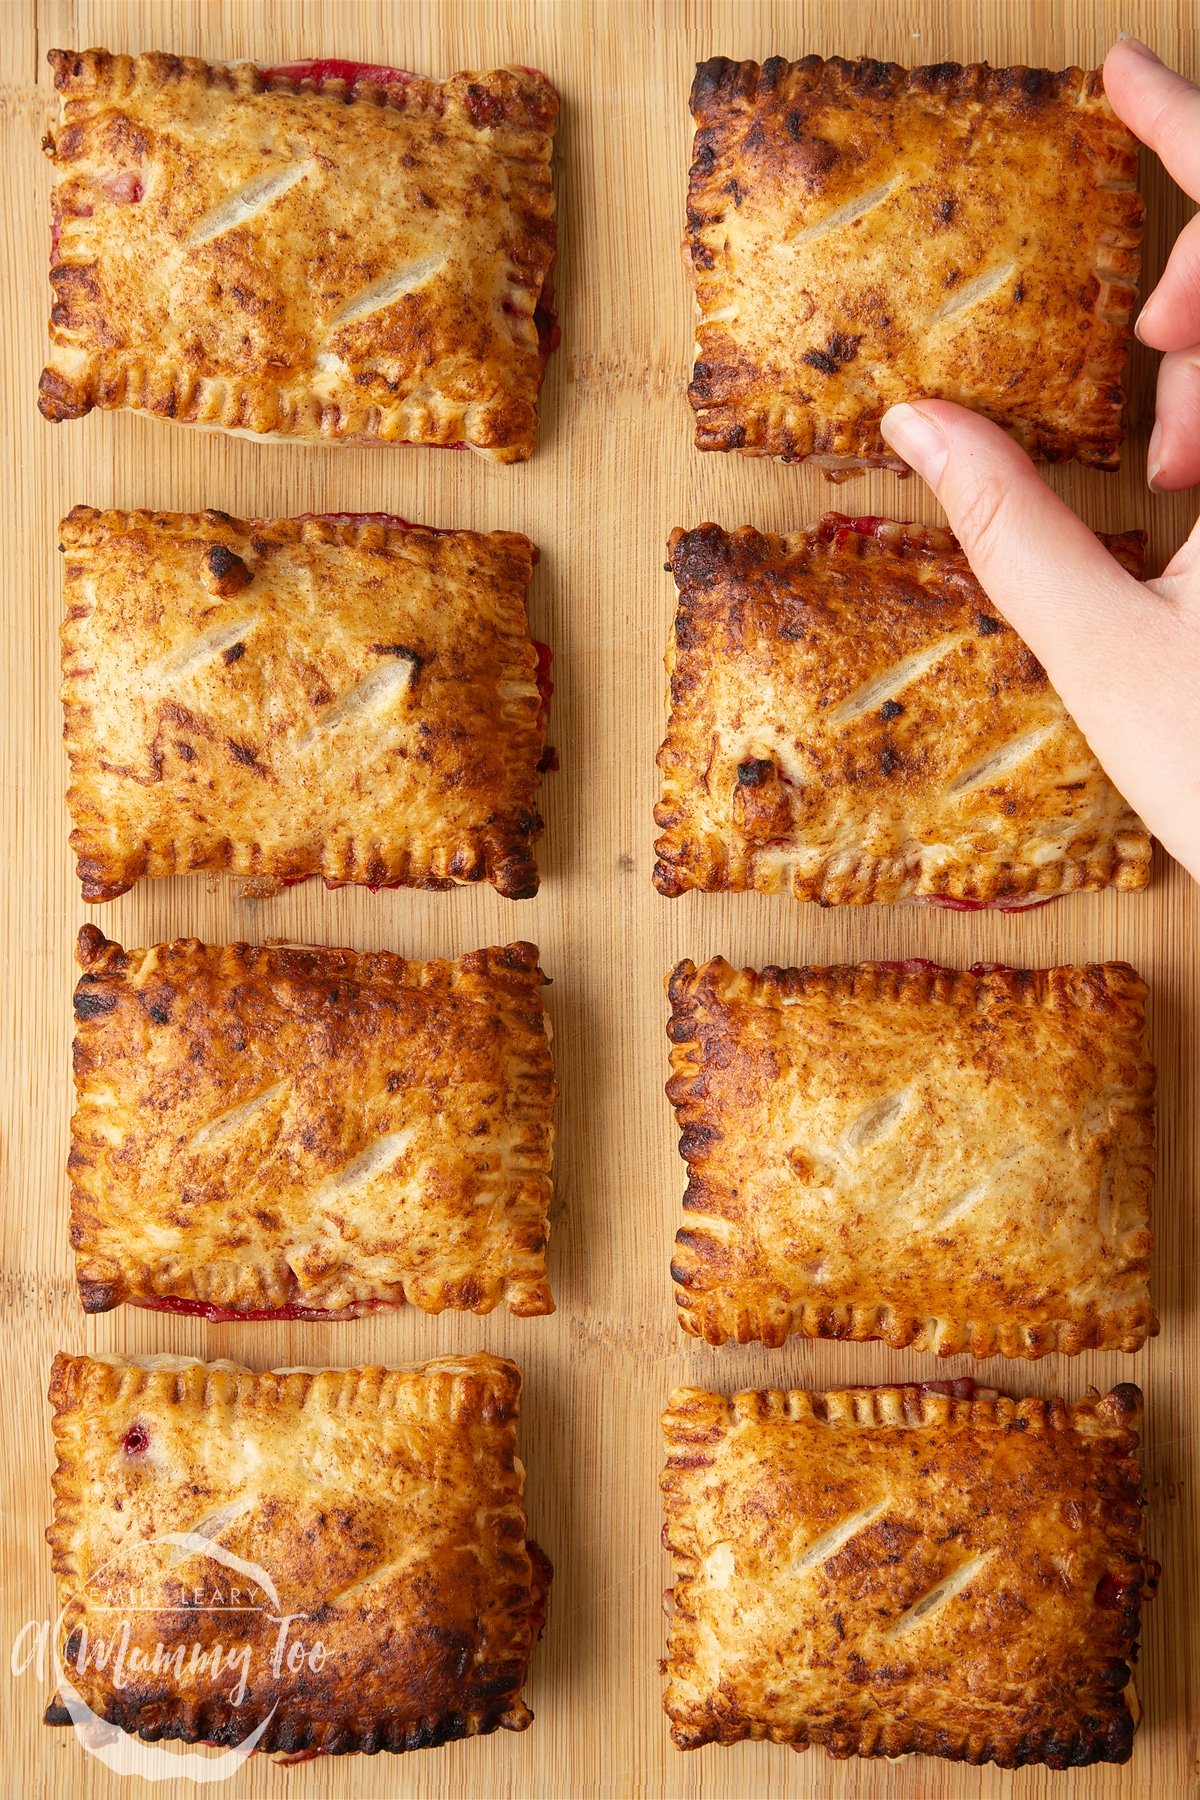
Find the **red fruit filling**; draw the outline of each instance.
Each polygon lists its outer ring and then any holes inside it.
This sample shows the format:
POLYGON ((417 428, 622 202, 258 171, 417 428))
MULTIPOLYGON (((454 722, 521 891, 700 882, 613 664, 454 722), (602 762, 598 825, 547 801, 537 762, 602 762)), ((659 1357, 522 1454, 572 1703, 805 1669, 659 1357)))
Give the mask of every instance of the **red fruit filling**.
POLYGON ((350 85, 360 82, 382 87, 406 85, 416 78, 412 72, 387 66, 336 58, 300 59, 286 64, 258 68, 265 81, 279 76, 298 85, 308 80, 321 87, 327 82, 342 81, 350 85))
POLYGON ((994 902, 962 899, 936 895, 922 897, 923 903, 945 910, 960 912, 971 912, 994 910, 1007 914, 1018 913, 1035 910, 1052 903, 1064 896, 1056 894, 1030 901, 994 902))
MULTIPOLYGON (((879 967, 906 973, 911 972, 944 972, 952 975, 955 971, 926 958, 911 958, 903 960, 885 960, 878 963, 879 967)), ((1013 966, 998 962, 981 962, 971 964, 966 972, 978 976, 1001 972, 1013 972, 1013 966)))
POLYGON ((362 1312, 388 1304, 384 1302, 366 1302, 359 1306, 337 1309, 326 1309, 290 1304, 277 1308, 227 1308, 200 1301, 172 1296, 164 1296, 136 1300, 135 1304, 145 1309, 199 1317, 210 1323, 266 1322, 271 1321, 302 1321, 317 1322, 358 1317, 362 1312))
POLYGON ((122 1448, 127 1455, 134 1456, 145 1452, 149 1444, 149 1436, 145 1427, 139 1423, 135 1423, 126 1433, 122 1440, 122 1448))
POLYGON ((531 1562, 531 1603, 530 1607, 531 1647, 541 1639, 545 1628, 550 1589, 554 1573, 553 1566, 549 1558, 535 1542, 529 1541, 526 1546, 531 1562))
MULTIPOLYGON (((267 67, 259 66, 259 72, 266 80, 279 76, 298 83, 311 79, 317 86, 336 79, 351 84, 361 81, 380 86, 407 84, 417 78, 411 71, 347 59, 319 58, 299 60, 289 63, 267 67)), ((524 73, 535 79, 548 82, 548 77, 536 68, 519 65, 524 73)))
POLYGON ((534 313, 534 322, 538 336, 540 364, 539 393, 550 358, 559 347, 561 340, 561 329, 557 315, 554 284, 552 274, 547 273, 534 313))
MULTIPOLYGON (((535 677, 540 699, 538 727, 543 736, 548 726, 550 706, 555 684, 551 678, 552 652, 548 645, 538 640, 533 640, 538 659, 535 677)), ((538 762, 538 772, 543 774, 557 771, 559 767, 558 751, 552 746, 545 744, 538 762)))
POLYGON ((852 516, 831 512, 822 517, 816 532, 819 541, 831 542, 840 547, 853 536, 868 536, 883 541, 896 522, 875 515, 852 516))
POLYGON ((105 196, 116 204, 133 204, 141 201, 144 194, 144 186, 139 173, 132 170, 125 170, 105 180, 101 185, 105 196))
POLYGON ((1106 1572, 1101 1578, 1095 1590, 1094 1599, 1096 1605, 1105 1609, 1113 1610, 1124 1604, 1128 1596, 1129 1591, 1112 1572, 1106 1572))

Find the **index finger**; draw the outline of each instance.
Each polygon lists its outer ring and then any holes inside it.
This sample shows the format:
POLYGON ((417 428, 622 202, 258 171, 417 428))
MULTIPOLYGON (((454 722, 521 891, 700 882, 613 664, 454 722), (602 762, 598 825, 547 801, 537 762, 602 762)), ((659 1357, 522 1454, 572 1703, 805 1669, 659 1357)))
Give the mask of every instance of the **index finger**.
POLYGON ((1176 182, 1194 199, 1200 200, 1200 88, 1162 63, 1148 47, 1128 37, 1118 42, 1108 53, 1103 67, 1104 89, 1116 114, 1142 142, 1154 150, 1176 182))

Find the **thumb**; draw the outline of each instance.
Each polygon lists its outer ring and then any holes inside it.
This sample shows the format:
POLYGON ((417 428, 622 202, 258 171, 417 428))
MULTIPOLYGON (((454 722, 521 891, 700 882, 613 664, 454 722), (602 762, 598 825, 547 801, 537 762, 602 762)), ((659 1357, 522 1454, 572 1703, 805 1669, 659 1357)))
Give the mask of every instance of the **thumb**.
POLYGON ((1191 727, 1198 701, 1200 657, 1181 586, 1191 586, 1186 566, 1161 583, 1146 586, 1125 571, 1081 521, 1041 481, 1027 457, 998 426, 947 401, 923 400, 887 411, 880 424, 886 440, 933 488, 982 588, 1040 660, 1054 689, 1119 791, 1179 860, 1200 880, 1200 800, 1191 727))
POLYGON ((1118 564, 1084 523, 1045 485, 1020 447, 997 425, 948 401, 924 400, 892 407, 880 420, 884 439, 934 490, 974 572, 988 596, 1035 653, 1067 707, 1079 721, 1129 673, 1130 657, 1158 614, 1169 610, 1118 564))

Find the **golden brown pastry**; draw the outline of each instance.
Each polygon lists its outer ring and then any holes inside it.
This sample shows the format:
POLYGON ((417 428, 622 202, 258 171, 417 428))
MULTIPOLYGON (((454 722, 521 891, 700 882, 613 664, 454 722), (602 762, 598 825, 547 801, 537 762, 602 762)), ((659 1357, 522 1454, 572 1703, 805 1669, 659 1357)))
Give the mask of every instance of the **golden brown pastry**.
POLYGON ((664 1701, 679 1748, 762 1737, 800 1749, 819 1744, 833 1757, 929 1754, 968 1763, 1061 1768, 1128 1760, 1137 1716, 1133 1679, 1141 1603, 1152 1596, 1158 1570, 1142 1551, 1141 1474, 1135 1455, 1142 1395, 1129 1384, 1079 1402, 999 1397, 968 1382, 914 1386, 720 1395, 686 1387, 672 1393, 666 1415, 665 1540, 675 1570, 664 1701))
MULTIPOLYGON (((1141 888, 1149 878, 1151 838, 1111 785, 1032 654, 986 599, 953 536, 944 530, 829 514, 815 527, 783 537, 708 525, 672 533, 669 552, 679 600, 666 664, 671 677, 668 731, 658 759, 663 778, 654 884, 672 898, 688 889, 780 891, 824 905, 928 899, 957 907, 1030 905, 1076 889, 1141 888)), ((1103 540, 1129 570, 1139 572, 1145 539, 1132 532, 1103 540)))
POLYGON ((946 64, 908 71, 893 64, 812 57, 738 63, 720 56, 698 66, 690 102, 696 125, 685 238, 699 315, 691 396, 698 447, 799 461, 813 456, 836 472, 870 462, 906 466, 887 451, 878 423, 888 406, 924 394, 958 401, 1002 423, 1036 458, 1117 467, 1124 395, 1120 386, 1139 271, 1143 203, 1137 193, 1137 143, 1108 106, 1099 73, 946 64))
POLYGON ((442 887, 485 879, 511 899, 531 896, 539 885, 533 854, 547 703, 539 649, 530 638, 524 598, 537 552, 520 534, 426 530, 385 515, 329 515, 287 520, 236 520, 216 511, 187 515, 76 509, 62 522, 67 612, 62 634, 65 735, 73 780, 68 797, 84 899, 110 900, 140 879, 202 870, 236 872, 272 887, 319 874, 331 882, 442 887))
POLYGON ((394 954, 305 947, 204 946, 193 939, 127 952, 90 925, 80 931, 74 1064, 77 1105, 71 1130, 72 1234, 82 1304, 91 1313, 126 1302, 218 1318, 347 1316, 408 1301, 427 1311, 507 1309, 522 1316, 554 1311, 545 1267, 555 1088, 537 947, 523 942, 447 961, 409 962, 394 954))
POLYGON ((240 1745, 262 1726, 257 1749, 290 1757, 415 1749, 531 1723, 521 1690, 543 1619, 551 1566, 526 1539, 522 1466, 514 1453, 521 1378, 513 1363, 485 1355, 440 1359, 415 1368, 253 1372, 226 1362, 57 1356, 50 1383, 57 1465, 49 1540, 62 1613, 58 1633, 61 1691, 46 1721, 64 1725, 80 1702, 101 1719, 146 1739, 240 1745))
POLYGON ((1126 963, 1025 971, 989 966, 961 973, 924 962, 737 972, 719 958, 700 967, 682 961, 669 978, 672 1097, 690 1177, 672 1267, 680 1326, 714 1344, 757 1340, 778 1346, 789 1335, 884 1342, 939 1353, 1033 1357, 1095 1348, 1135 1350, 1159 1327, 1149 1296, 1149 1201, 1154 1167, 1154 1071, 1147 1044, 1144 983, 1126 963))
POLYGON ((93 51, 50 51, 61 116, 45 146, 57 168, 53 199, 51 351, 40 385, 40 409, 51 421, 76 418, 96 407, 132 407, 166 419, 306 441, 465 445, 498 462, 519 462, 533 453, 541 375, 555 336, 550 278, 556 240, 550 162, 559 99, 545 76, 525 68, 458 74, 443 83, 369 65, 324 60, 271 69, 220 66, 159 53, 134 57, 93 51))

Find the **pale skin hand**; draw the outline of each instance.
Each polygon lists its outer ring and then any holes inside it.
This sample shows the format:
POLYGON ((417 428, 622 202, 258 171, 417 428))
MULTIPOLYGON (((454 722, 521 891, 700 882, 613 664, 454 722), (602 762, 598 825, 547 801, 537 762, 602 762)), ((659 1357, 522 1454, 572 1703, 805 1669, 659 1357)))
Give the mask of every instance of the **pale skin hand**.
MULTIPOLYGON (((1160 577, 1142 584, 1118 566, 1087 528, 1044 484, 1025 455, 999 427, 949 402, 923 399, 889 409, 880 425, 886 441, 932 486, 984 590, 1033 650, 1115 785, 1174 857, 1200 881, 1200 523, 1160 577)), ((1146 302, 1135 329, 1145 344, 1164 352, 1157 390, 1157 420, 1149 450, 1147 478, 1156 491, 1185 489, 1200 481, 1200 222, 1197 216, 1180 234, 1159 284, 1146 302)), ((1104 65, 1104 82, 1112 107, 1190 196, 1200 201, 1200 89, 1168 69, 1143 46, 1126 39, 1111 50, 1104 65)))

